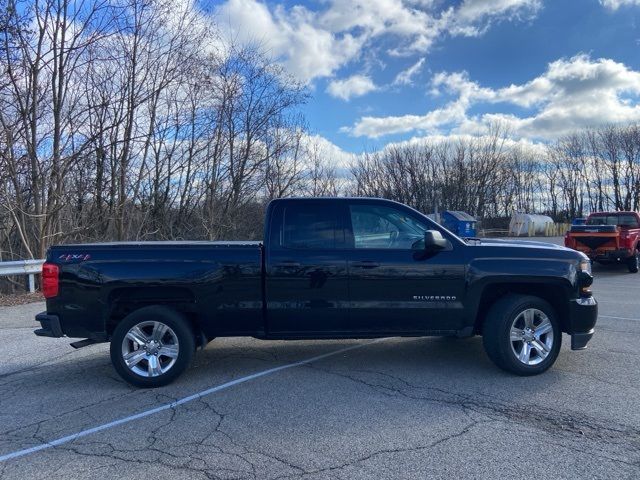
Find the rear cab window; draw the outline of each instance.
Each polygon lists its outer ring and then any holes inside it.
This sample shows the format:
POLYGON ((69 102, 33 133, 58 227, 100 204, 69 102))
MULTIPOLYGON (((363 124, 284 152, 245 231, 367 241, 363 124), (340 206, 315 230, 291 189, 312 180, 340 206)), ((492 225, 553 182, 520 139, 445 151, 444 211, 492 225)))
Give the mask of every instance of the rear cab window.
POLYGON ((339 209, 335 205, 307 202, 291 202, 284 205, 280 232, 280 247, 288 249, 336 249, 344 246, 344 231, 340 218, 339 209))
POLYGON ((609 225, 624 226, 632 228, 638 228, 639 226, 637 218, 633 215, 627 214, 615 214, 613 215, 599 215, 591 216, 587 221, 587 225, 609 225))

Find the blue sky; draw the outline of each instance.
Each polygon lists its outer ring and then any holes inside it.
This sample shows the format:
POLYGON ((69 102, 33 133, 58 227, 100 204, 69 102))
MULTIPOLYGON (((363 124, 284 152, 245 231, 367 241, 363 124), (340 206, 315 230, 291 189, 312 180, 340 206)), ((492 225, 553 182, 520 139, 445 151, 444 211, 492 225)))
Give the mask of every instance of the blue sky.
POLYGON ((227 34, 241 41, 260 42, 285 69, 309 87, 312 97, 304 109, 311 131, 344 151, 356 153, 415 138, 482 134, 499 122, 515 140, 544 143, 577 129, 608 123, 639 122, 640 114, 640 0, 353 0, 289 1, 227 0, 210 9, 227 34))

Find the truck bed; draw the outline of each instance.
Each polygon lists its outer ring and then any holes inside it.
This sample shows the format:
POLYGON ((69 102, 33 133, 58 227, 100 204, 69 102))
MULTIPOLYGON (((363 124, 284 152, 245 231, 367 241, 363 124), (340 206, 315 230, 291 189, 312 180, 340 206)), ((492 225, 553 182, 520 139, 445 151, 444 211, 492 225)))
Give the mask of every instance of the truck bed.
POLYGON ((218 248, 254 248, 262 246, 262 242, 258 241, 125 241, 121 242, 103 242, 93 243, 73 244, 57 245, 52 247, 52 249, 70 248, 73 247, 83 248, 87 247, 92 248, 124 248, 137 247, 160 248, 165 248, 169 247, 174 248, 200 246, 218 248))
POLYGON ((222 334, 260 335, 264 331, 262 277, 262 242, 241 241, 237 242, 179 241, 155 242, 122 242, 73 245, 58 245, 50 248, 46 262, 58 265, 60 272, 60 295, 47 301, 47 311, 64 318, 65 334, 71 337, 91 337, 93 332, 110 331, 109 319, 126 315, 128 308, 121 305, 142 305, 168 301, 192 312, 207 336, 212 337, 222 334))

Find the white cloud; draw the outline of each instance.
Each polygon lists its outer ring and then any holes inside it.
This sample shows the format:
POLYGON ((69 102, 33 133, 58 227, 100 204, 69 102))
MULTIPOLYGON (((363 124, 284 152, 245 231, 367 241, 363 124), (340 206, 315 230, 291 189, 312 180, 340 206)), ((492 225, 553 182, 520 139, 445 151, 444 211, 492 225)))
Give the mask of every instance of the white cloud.
POLYGON ((413 84, 413 80, 416 75, 420 73, 425 61, 425 57, 421 58, 415 63, 406 69, 398 73, 393 81, 393 85, 409 85, 413 84))
MULTIPOLYGON (((475 134, 438 134, 419 136, 415 136, 403 141, 386 143, 381 150, 402 146, 427 143, 434 144, 449 142, 460 142, 471 143, 475 141, 484 141, 489 142, 496 137, 486 132, 478 132, 475 134)), ((501 138, 502 146, 505 151, 519 149, 533 153, 541 157, 545 155, 547 150, 547 144, 539 142, 535 142, 525 139, 501 138)))
POLYGON ((477 36, 483 34, 493 22, 505 20, 526 20, 534 17, 542 7, 542 0, 464 0, 462 4, 456 9, 450 9, 451 13, 448 21, 450 24, 448 28, 451 33, 468 36, 477 36))
POLYGON ((451 102, 444 107, 433 110, 424 115, 410 115, 379 117, 363 117, 358 121, 354 127, 347 127, 340 130, 349 133, 355 136, 365 136, 371 138, 378 138, 385 135, 404 133, 415 131, 430 132, 435 133, 440 127, 450 126, 452 127, 465 121, 466 106, 459 102, 451 102))
POLYGON ((492 100, 496 94, 489 89, 483 88, 468 79, 466 72, 459 72, 450 74, 442 72, 435 75, 432 80, 433 93, 440 93, 440 87, 458 97, 454 100, 447 103, 442 107, 433 110, 423 115, 410 115, 379 117, 366 116, 361 118, 353 127, 346 127, 341 130, 356 136, 365 136, 371 138, 376 138, 386 135, 419 131, 433 133, 444 127, 453 128, 467 122, 467 110, 473 102, 481 99, 492 100))
POLYGON ((308 135, 303 138, 303 145, 308 149, 317 149, 317 153, 323 160, 326 164, 341 170, 347 170, 351 164, 355 156, 354 154, 345 151, 321 135, 314 134, 312 135, 308 135))
POLYGON ((546 72, 526 83, 497 89, 486 88, 470 80, 465 72, 441 73, 434 75, 432 82, 434 93, 445 91, 454 95, 455 99, 423 115, 407 115, 387 117, 363 117, 352 126, 342 129, 353 135, 375 138, 390 134, 413 132, 438 133, 445 130, 457 133, 476 133, 485 129, 492 123, 499 122, 508 127, 516 136, 546 139, 552 139, 577 129, 602 124, 640 121, 640 72, 609 59, 592 60, 589 56, 581 54, 569 59, 561 59, 549 64, 546 72), (519 117, 513 114, 499 111, 500 106, 518 106, 534 110, 529 116, 519 117), (493 105, 494 112, 473 116, 467 112, 473 105, 493 105))
POLYGON ((481 87, 476 83, 469 80, 467 72, 459 72, 449 73, 442 72, 435 74, 432 80, 433 89, 432 93, 439 93, 439 87, 443 87, 448 92, 458 95, 458 100, 468 104, 470 100, 489 99, 494 98, 495 94, 491 89, 481 87))
POLYGON ((625 100, 625 95, 640 96, 640 72, 632 70, 623 64, 609 59, 591 60, 587 55, 579 55, 569 59, 561 59, 550 64, 545 74, 522 86, 511 86, 498 92, 498 98, 521 106, 539 105, 537 112, 532 116, 511 121, 523 135, 531 135, 548 138, 577 129, 600 124, 640 121, 640 103, 625 100))
POLYGON ((354 97, 358 97, 373 91, 377 90, 377 87, 369 76, 357 74, 342 80, 335 80, 330 82, 326 91, 332 96, 347 101, 354 97))
POLYGON ((283 7, 277 7, 273 12, 264 4, 255 0, 228 0, 216 10, 216 16, 221 28, 226 29, 226 35, 229 39, 242 43, 259 43, 274 57, 281 61, 289 73, 304 82, 308 82, 314 78, 331 76, 333 72, 352 59, 359 53, 363 39, 357 38, 346 32, 338 37, 328 30, 317 27, 316 15, 303 7, 295 7, 288 11, 283 7))
POLYGON ((623 6, 627 6, 640 5, 640 0, 600 0, 600 2, 604 7, 614 11, 623 6))
POLYGON ((437 40, 448 35, 476 36, 485 32, 493 22, 504 20, 518 20, 529 18, 540 9, 541 0, 465 0, 457 7, 443 8, 441 2, 428 0, 329 0, 319 3, 319 10, 312 10, 299 4, 288 8, 282 5, 270 8, 258 0, 228 0, 215 9, 217 20, 229 39, 242 42, 258 42, 263 44, 272 55, 283 63, 288 71, 304 82, 310 82, 316 78, 333 76, 338 69, 359 59, 366 47, 370 47, 374 40, 384 37, 389 47, 387 53, 391 55, 411 55, 417 53, 426 54, 437 40))

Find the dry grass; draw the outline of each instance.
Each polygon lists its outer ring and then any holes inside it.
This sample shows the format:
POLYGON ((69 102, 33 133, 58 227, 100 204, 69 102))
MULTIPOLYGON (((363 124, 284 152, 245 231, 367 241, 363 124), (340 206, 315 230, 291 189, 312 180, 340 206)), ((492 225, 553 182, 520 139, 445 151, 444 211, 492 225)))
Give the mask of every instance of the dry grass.
POLYGON ((0 294, 0 306, 8 306, 21 305, 31 303, 44 301, 44 297, 43 297, 41 292, 37 291, 33 293, 0 294))

